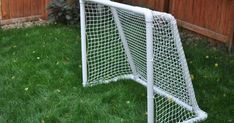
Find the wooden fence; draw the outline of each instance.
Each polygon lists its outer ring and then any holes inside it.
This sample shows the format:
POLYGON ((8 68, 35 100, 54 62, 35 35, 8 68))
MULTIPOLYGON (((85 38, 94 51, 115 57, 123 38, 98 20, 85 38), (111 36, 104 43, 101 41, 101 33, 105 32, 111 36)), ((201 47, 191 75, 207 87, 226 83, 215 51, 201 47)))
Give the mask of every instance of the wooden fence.
POLYGON ((48 0, 0 0, 0 25, 2 25, 17 22, 31 20, 36 20, 40 18, 42 19, 46 19, 47 15, 46 7, 48 3, 48 0))
POLYGON ((233 16, 234 8, 234 1, 232 0, 212 0, 212 2, 209 0, 175 0, 170 3, 170 10, 169 12, 173 14, 177 19, 179 25, 193 31, 204 35, 211 38, 227 43, 231 44, 233 40, 232 35, 233 37, 233 28, 234 20, 233 16))
MULTIPOLYGON (((234 43, 234 0, 115 0, 136 5, 144 6, 160 11, 168 12, 174 15, 177 20, 179 25, 185 28, 213 39, 229 44, 231 47, 234 43)), ((32 20, 40 18, 46 18, 47 15, 46 8, 48 0, 0 0, 0 24, 6 24, 18 21, 32 20)))
POLYGON ((129 3, 135 5, 145 6, 150 8, 153 9, 170 13, 175 16, 179 25, 185 28, 208 37, 226 43, 230 46, 232 46, 234 41, 234 0, 122 0, 122 2, 127 3, 129 3))

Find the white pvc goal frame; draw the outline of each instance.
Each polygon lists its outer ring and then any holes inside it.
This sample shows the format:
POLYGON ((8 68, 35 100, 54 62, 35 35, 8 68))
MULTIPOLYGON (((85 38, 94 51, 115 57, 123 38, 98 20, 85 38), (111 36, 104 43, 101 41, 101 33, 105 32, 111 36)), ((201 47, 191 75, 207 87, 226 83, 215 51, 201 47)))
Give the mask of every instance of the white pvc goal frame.
MULTIPOLYGON (((107 83, 118 80, 123 79, 130 79, 135 81, 147 87, 147 117, 148 123, 152 123, 157 122, 154 118, 154 106, 155 108, 154 101, 155 93, 163 97, 166 97, 187 110, 195 112, 195 116, 182 122, 188 122, 186 123, 195 122, 203 120, 207 118, 207 114, 198 107, 195 97, 194 91, 191 83, 191 79, 189 75, 187 64, 186 62, 179 35, 175 35, 175 41, 181 63, 182 64, 183 76, 186 81, 186 83, 190 99, 193 104, 189 105, 182 101, 178 98, 164 91, 158 87, 154 85, 154 49, 153 45, 154 41, 153 34, 154 36, 153 26, 154 16, 161 14, 164 16, 173 20, 172 24, 176 27, 176 22, 173 16, 169 14, 153 11, 149 9, 133 6, 123 4, 106 0, 80 0, 81 33, 82 53, 82 68, 83 82, 83 86, 89 86, 88 75, 88 70, 87 61, 88 63, 87 54, 87 46, 86 19, 86 15, 85 6, 86 2, 90 2, 110 7, 112 12, 115 23, 118 29, 118 32, 124 48, 128 63, 129 63, 132 73, 131 75, 117 76, 111 79, 105 80, 100 83, 107 83), (119 19, 118 18, 118 13, 115 8, 126 10, 143 15, 145 19, 146 37, 146 59, 147 76, 146 80, 141 79, 137 74, 129 48, 119 19)), ((177 27, 175 30, 174 28, 175 33, 178 33, 177 27)))

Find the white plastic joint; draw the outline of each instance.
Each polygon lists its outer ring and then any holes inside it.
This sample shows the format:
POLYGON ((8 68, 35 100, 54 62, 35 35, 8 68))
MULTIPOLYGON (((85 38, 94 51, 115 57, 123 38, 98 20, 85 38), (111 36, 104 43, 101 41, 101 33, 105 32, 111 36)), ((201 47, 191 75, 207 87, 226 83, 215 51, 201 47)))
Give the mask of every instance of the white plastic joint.
POLYGON ((80 5, 81 4, 85 4, 84 0, 79 0, 80 5))
POLYGON ((152 10, 148 9, 146 9, 145 13, 145 17, 146 21, 145 19, 146 23, 152 23, 153 21, 153 15, 152 10))

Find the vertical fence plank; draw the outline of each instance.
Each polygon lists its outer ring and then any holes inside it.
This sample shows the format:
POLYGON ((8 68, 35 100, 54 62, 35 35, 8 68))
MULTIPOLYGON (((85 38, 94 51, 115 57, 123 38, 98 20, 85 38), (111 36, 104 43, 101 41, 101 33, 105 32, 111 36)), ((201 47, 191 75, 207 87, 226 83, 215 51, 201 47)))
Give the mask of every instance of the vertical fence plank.
POLYGON ((24 0, 18 0, 17 11, 18 18, 19 17, 24 17, 24 0))
POLYGON ((229 19, 230 23, 229 21, 230 26, 229 31, 229 51, 231 51, 234 46, 234 1, 232 1, 230 11, 231 9, 230 17, 230 21, 229 19))
POLYGON ((17 1, 13 0, 9 0, 9 6, 7 6, 11 9, 9 9, 10 13, 10 18, 17 18, 16 13, 17 9, 16 11, 17 1))
POLYGON ((35 14, 35 4, 34 0, 30 0, 30 2, 31 8, 30 6, 31 10, 30 9, 31 12, 31 16, 35 14))
POLYGON ((207 18, 206 25, 208 25, 208 29, 213 30, 217 32, 216 28, 217 29, 218 28, 221 16, 220 11, 221 13, 220 8, 222 4, 222 1, 218 0, 213 0, 213 5, 211 4, 207 4, 207 5, 209 9, 208 14, 209 18, 207 18))
POLYGON ((197 0, 193 0, 192 4, 194 4, 192 6, 193 10, 192 8, 193 12, 192 15, 193 13, 192 17, 193 15, 197 17, 193 18, 191 18, 191 22, 195 24, 195 23, 198 24, 202 25, 201 20, 202 20, 206 17, 202 17, 198 16, 202 13, 203 10, 201 8, 204 8, 206 0, 199 0, 201 1, 197 0), (201 7, 199 8, 198 9, 198 5, 201 7), (200 4, 198 4, 199 2, 200 4))
POLYGON ((43 15, 42 19, 45 19, 46 17, 46 8, 47 4, 46 6, 46 0, 42 0, 42 15, 43 15))
POLYGON ((43 0, 36 0, 37 10, 37 15, 42 15, 43 14, 42 11, 42 4, 43 0))
POLYGON ((2 20, 2 0, 0 0, 0 20, 2 20))
POLYGON ((230 31, 226 30, 229 28, 230 28, 231 23, 229 22, 233 21, 234 21, 234 20, 230 20, 233 19, 231 14, 234 10, 232 8, 233 3, 234 5, 234 1, 231 1, 225 0, 222 6, 222 10, 221 8, 222 11, 220 19, 221 19, 220 21, 220 25, 218 29, 216 30, 220 33, 223 33, 224 35, 228 35, 230 31))
POLYGON ((42 9, 43 5, 42 5, 44 0, 36 0, 37 8, 37 15, 42 15, 43 13, 43 9, 42 11, 43 7, 42 9))
POLYGON ((9 19, 10 17, 9 9, 8 4, 9 6, 9 0, 1 0, 2 4, 2 10, 1 8, 2 14, 2 19, 9 19))
POLYGON ((40 0, 31 0, 31 15, 39 15, 39 10, 38 12, 39 7, 38 6, 38 2, 36 2, 40 0))
POLYGON ((158 11, 169 12, 169 7, 170 3, 169 5, 169 0, 156 0, 154 4, 154 9, 158 11))
POLYGON ((23 10, 24 8, 23 13, 24 17, 32 16, 31 15, 31 0, 23 0, 24 6, 23 10))
POLYGON ((186 0, 185 3, 186 3, 185 6, 185 13, 184 18, 185 16, 185 21, 187 21, 191 22, 192 20, 192 16, 194 16, 193 6, 194 2, 194 0, 186 0))
POLYGON ((155 5, 155 0, 146 0, 145 3, 148 8, 153 9, 154 9, 155 5))
POLYGON ((51 0, 43 0, 44 3, 42 4, 43 6, 43 19, 48 19, 48 12, 47 7, 49 3, 51 0))

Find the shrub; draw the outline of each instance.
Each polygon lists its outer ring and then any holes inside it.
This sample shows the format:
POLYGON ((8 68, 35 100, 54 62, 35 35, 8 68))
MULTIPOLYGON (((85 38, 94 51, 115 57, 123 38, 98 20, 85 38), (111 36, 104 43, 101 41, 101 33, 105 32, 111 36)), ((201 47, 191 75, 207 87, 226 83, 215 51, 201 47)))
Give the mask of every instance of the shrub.
POLYGON ((78 0, 53 0, 49 3, 48 7, 49 15, 48 14, 49 20, 50 20, 54 22, 65 24, 75 24, 79 23, 79 4, 78 0))

